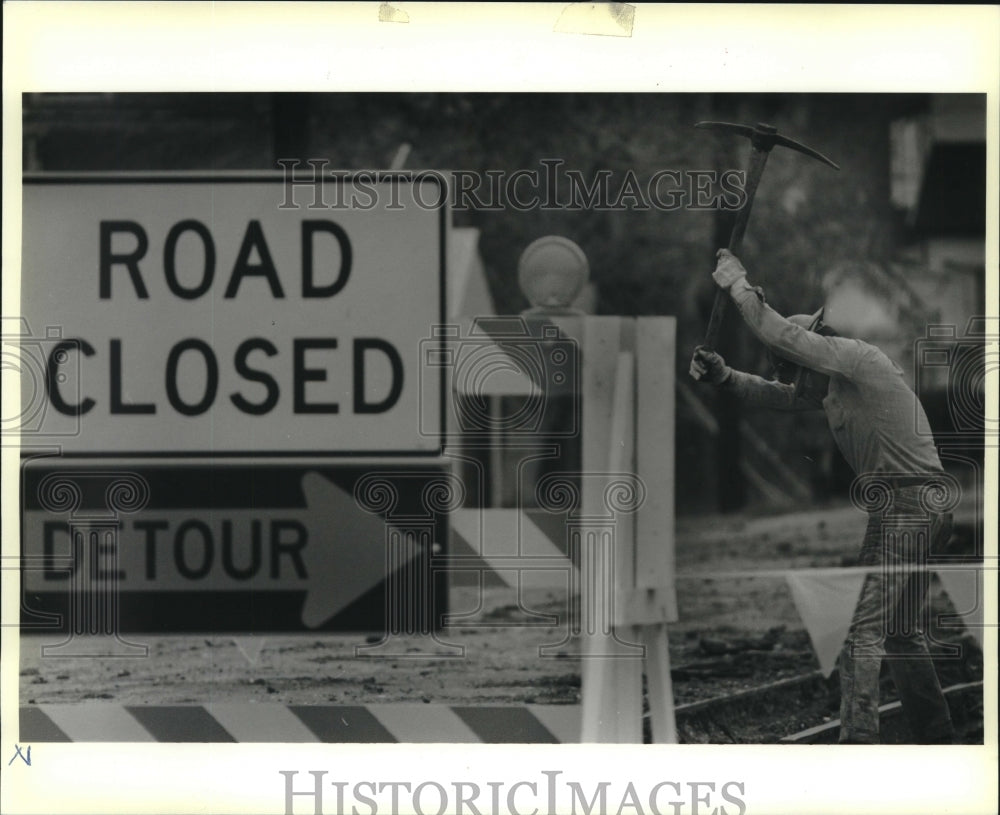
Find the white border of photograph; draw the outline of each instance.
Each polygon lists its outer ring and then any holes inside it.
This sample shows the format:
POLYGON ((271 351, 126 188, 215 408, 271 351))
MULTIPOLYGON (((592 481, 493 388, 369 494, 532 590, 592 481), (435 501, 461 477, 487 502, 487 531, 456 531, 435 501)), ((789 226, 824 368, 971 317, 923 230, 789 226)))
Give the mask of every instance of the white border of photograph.
MULTIPOLYGON (((3 312, 16 311, 20 256, 21 92, 145 91, 478 91, 975 92, 988 94, 987 304, 995 315, 997 299, 998 54, 1000 10, 997 6, 663 6, 615 4, 235 3, 24 3, 4 4, 3 312)), ((301 785, 314 769, 351 786, 361 781, 458 782, 544 782, 542 771, 559 771, 590 789, 599 781, 609 781, 608 807, 615 813, 630 782, 647 812, 648 791, 659 782, 741 783, 747 815, 995 813, 997 794, 997 629, 987 628, 985 644, 985 747, 587 746, 526 747, 385 745, 34 744, 31 766, 13 762, 18 716, 18 450, 3 448, 2 730, 0 744, 4 813, 270 813, 286 811, 284 770, 296 770, 301 785)), ((996 449, 987 451, 986 516, 987 552, 996 557, 996 449)), ((743 815, 744 810, 715 796, 696 812, 743 815)), ((996 572, 989 569, 986 620, 996 620, 996 572)), ((335 788, 328 786, 323 812, 336 812, 335 788)), ((996 377, 989 378, 988 403, 996 416, 996 377)), ((308 795, 295 801, 294 812, 313 812, 308 795)), ((4 387, 3 400, 18 404, 17 387, 4 387)), ((539 805, 522 789, 525 814, 539 805)), ((556 811, 569 811, 569 801, 561 796, 556 811)), ((680 815, 695 813, 690 799, 680 815)))

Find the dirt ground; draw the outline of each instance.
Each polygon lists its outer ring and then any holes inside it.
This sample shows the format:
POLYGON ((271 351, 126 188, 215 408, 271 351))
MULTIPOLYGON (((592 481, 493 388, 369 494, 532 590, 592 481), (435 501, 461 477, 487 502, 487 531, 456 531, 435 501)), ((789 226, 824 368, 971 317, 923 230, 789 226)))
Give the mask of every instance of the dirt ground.
MULTIPOLYGON (((432 639, 415 637, 394 644, 390 653, 357 654, 356 649, 377 644, 377 638, 358 635, 222 636, 132 636, 128 639, 149 645, 148 657, 112 660, 41 657, 41 647, 54 639, 25 635, 21 641, 21 704, 69 703, 101 700, 122 704, 201 704, 216 701, 279 704, 364 704, 417 701, 459 704, 571 704, 580 702, 580 662, 561 648, 542 658, 539 647, 560 643, 566 630, 524 612, 560 614, 566 607, 566 592, 525 588, 519 605, 514 589, 486 588, 478 612, 479 590, 453 586, 450 601, 451 613, 476 612, 432 639)), ((783 578, 710 578, 710 573, 846 565, 853 562, 866 519, 851 507, 838 508, 782 516, 681 519, 677 525, 676 561, 679 620, 668 627, 675 702, 678 706, 724 696, 818 671, 818 663, 783 578)), ((776 693, 778 699, 749 701, 713 716, 705 713, 680 730, 685 741, 769 742, 837 716, 837 683, 813 676, 811 681, 776 693)), ((938 661, 943 685, 983 678, 973 655, 961 660, 938 661)), ((935 610, 949 610, 947 598, 935 582, 931 591, 935 610)), ((982 739, 982 720, 967 727, 966 740, 982 739)), ((892 699, 891 685, 885 686, 885 700, 892 699)))

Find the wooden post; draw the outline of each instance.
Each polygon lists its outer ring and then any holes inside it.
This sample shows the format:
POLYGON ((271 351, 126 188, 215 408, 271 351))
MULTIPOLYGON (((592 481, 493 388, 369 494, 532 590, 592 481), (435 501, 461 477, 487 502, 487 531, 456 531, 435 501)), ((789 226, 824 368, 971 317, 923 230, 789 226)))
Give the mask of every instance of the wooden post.
POLYGON ((617 333, 611 324, 586 321, 584 361, 584 513, 600 512, 598 489, 606 491, 599 499, 606 502, 608 489, 623 475, 634 480, 636 514, 622 513, 615 518, 615 561, 613 570, 582 584, 614 601, 614 636, 589 640, 592 647, 582 663, 583 714, 582 741, 637 743, 642 741, 641 671, 646 671, 654 742, 677 742, 666 623, 678 619, 674 586, 674 395, 675 321, 669 318, 646 318, 636 321, 621 320, 617 333), (632 643, 643 643, 639 661, 627 649, 632 643), (615 358, 613 382, 610 375, 612 354, 615 358))
POLYGON ((637 439, 636 472, 646 489, 646 500, 638 510, 636 536, 637 587, 645 618, 657 621, 642 627, 642 640, 646 647, 647 688, 652 724, 652 738, 655 743, 677 743, 666 623, 678 620, 675 586, 674 542, 675 490, 675 366, 676 322, 673 318, 639 318, 637 328, 637 439))
POLYGON ((630 511, 614 512, 618 496, 614 495, 615 483, 622 482, 621 489, 628 490, 634 469, 635 439, 633 321, 613 318, 590 318, 585 322, 583 358, 583 513, 589 517, 607 517, 611 510, 613 552, 609 562, 594 571, 592 579, 583 581, 582 589, 598 596, 581 599, 581 609, 603 602, 612 624, 611 636, 586 637, 582 668, 582 741, 636 743, 642 741, 642 650, 637 627, 621 623, 622 597, 634 586, 635 572, 634 522, 630 511))

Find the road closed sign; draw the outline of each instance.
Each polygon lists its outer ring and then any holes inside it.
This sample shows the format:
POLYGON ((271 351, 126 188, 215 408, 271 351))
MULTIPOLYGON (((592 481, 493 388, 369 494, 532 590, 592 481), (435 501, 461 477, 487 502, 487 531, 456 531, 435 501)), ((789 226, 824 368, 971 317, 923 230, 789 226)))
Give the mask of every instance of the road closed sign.
POLYGON ((279 175, 186 175, 25 177, 24 190, 20 334, 23 430, 42 440, 57 440, 66 454, 236 456, 436 453, 440 449, 436 417, 443 416, 437 370, 419 368, 420 350, 444 316, 446 197, 441 176, 373 175, 326 179, 322 190, 296 188, 279 175))

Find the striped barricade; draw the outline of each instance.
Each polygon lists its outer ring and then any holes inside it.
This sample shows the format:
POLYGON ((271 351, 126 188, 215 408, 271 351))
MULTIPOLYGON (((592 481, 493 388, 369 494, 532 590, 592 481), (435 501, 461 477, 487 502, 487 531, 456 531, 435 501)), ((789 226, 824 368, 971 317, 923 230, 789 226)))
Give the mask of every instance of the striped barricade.
POLYGON ((20 708, 20 740, 24 742, 223 742, 340 743, 571 743, 580 741, 580 708, 576 705, 453 705, 401 703, 348 706, 299 705, 221 704, 197 705, 44 704, 20 708))

